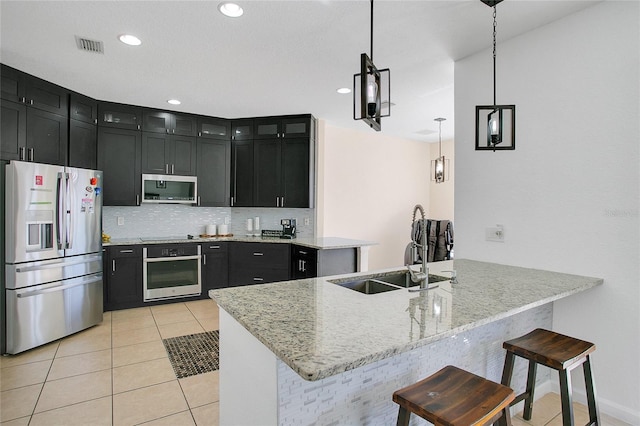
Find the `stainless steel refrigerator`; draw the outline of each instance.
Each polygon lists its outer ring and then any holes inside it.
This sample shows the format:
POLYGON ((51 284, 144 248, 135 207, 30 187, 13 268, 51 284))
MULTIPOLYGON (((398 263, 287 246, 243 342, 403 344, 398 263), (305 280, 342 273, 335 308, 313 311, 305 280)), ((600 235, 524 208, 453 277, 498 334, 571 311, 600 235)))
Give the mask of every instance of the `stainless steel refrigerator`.
POLYGON ((101 225, 102 203, 101 191, 102 172, 98 171, 26 162, 13 161, 6 166, 5 217, 5 251, 6 353, 15 354, 58 339, 102 322, 103 302, 101 225))

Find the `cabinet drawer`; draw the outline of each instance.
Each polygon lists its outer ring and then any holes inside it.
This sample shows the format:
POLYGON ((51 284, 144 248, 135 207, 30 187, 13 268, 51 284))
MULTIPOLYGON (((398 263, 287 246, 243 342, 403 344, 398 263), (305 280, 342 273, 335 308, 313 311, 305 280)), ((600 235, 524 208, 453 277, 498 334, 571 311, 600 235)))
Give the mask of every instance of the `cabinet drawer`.
POLYGON ((285 281, 290 279, 289 271, 281 269, 264 269, 256 267, 246 267, 239 270, 234 270, 230 279, 230 286, 247 285, 262 284, 280 281, 285 281))
POLYGON ((230 253, 230 261, 233 265, 246 267, 254 265, 270 269, 288 269, 290 254, 290 249, 288 244, 269 243, 246 243, 238 242, 231 244, 230 253))
POLYGON ((138 245, 123 245, 121 246, 113 246, 107 247, 108 255, 113 258, 132 257, 142 257, 142 246, 138 245))

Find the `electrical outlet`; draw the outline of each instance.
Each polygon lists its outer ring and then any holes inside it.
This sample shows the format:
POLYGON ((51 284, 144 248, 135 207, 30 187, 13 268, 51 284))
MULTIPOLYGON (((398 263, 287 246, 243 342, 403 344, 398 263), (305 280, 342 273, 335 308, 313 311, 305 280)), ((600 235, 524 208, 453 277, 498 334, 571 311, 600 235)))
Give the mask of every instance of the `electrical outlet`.
POLYGON ((496 227, 490 227, 486 228, 485 232, 486 236, 486 241, 500 242, 504 242, 505 238, 505 234, 504 227, 501 225, 496 225, 496 227))
POLYGON ((118 216, 117 219, 117 225, 120 226, 124 225, 124 217, 118 216))
POLYGON ((304 224, 305 226, 309 226, 310 224, 310 219, 309 217, 305 217, 304 220, 304 224))

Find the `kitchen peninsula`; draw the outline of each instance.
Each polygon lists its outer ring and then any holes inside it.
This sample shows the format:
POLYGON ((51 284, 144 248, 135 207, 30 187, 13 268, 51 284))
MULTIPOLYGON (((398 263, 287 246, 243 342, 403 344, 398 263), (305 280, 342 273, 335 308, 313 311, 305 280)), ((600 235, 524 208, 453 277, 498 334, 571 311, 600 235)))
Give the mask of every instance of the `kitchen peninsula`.
MULTIPOLYGON (((275 283, 256 286, 213 290, 208 294, 220 305, 220 424, 394 424, 398 407, 390 400, 393 391, 425 377, 447 364, 452 364, 494 380, 500 380, 503 360, 502 342, 538 327, 551 328, 554 301, 602 284, 601 279, 466 260, 431 263, 429 272, 445 276, 456 269, 458 283, 440 282, 438 287, 427 292, 413 293, 400 289, 377 294, 363 294, 338 284, 357 278, 383 277, 402 270, 398 268, 373 272, 275 283)), ((516 365, 513 386, 522 386, 526 377, 525 365, 516 365)), ((539 376, 539 381, 546 381, 550 375, 546 372, 539 376)))

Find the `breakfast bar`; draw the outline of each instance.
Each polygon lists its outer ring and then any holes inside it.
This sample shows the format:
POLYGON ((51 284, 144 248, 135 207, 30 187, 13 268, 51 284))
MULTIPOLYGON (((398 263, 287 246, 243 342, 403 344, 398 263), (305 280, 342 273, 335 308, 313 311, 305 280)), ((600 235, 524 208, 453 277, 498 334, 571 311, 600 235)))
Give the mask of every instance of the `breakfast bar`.
MULTIPOLYGON (((369 272, 214 290, 208 293, 220 306, 220 424, 394 424, 398 406, 391 401, 393 391, 424 378, 447 364, 452 364, 489 379, 499 381, 504 360, 502 342, 537 328, 552 328, 553 302, 602 284, 602 279, 461 259, 430 264, 430 273, 449 278, 456 270, 457 282, 437 281, 428 291, 410 292, 404 287, 367 295, 348 286, 355 280, 384 281, 405 271, 401 267, 369 272)), ((513 387, 524 385, 526 365, 517 365, 513 387)), ((548 382, 549 372, 538 375, 538 382, 548 382)))

